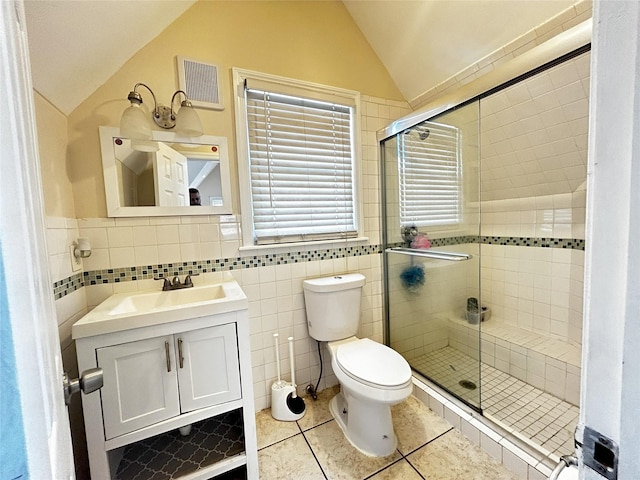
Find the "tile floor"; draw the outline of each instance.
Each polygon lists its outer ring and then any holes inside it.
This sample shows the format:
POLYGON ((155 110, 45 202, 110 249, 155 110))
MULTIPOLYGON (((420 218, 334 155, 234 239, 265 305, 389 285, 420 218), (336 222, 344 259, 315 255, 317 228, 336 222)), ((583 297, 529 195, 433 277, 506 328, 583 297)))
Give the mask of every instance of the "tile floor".
MULTIPOLYGON (((509 430, 518 433, 523 437, 530 440, 547 452, 560 456, 574 451, 573 439, 579 413, 579 407, 568 403, 488 365, 481 364, 483 414, 509 430)), ((473 404, 479 405, 479 390, 466 390, 459 384, 460 380, 469 379, 478 385, 478 361, 451 347, 445 347, 417 358, 410 362, 413 368, 473 404)))
POLYGON ((316 401, 306 398, 307 413, 298 422, 280 422, 273 419, 268 409, 258 412, 256 417, 257 425, 259 469, 261 480, 311 479, 361 479, 384 480, 391 479, 414 480, 519 480, 517 476, 507 470, 495 460, 465 438, 446 421, 434 413, 413 396, 392 408, 395 430, 398 437, 398 448, 392 455, 382 458, 371 458, 362 454, 348 443, 329 411, 328 402, 338 391, 338 386, 321 391, 316 401))

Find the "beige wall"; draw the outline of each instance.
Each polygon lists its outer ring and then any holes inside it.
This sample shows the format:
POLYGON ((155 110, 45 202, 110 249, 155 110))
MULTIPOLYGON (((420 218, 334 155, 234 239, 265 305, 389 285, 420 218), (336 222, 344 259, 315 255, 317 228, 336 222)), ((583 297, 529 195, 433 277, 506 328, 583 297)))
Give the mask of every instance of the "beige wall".
MULTIPOLYGON (((386 70, 353 21, 341 2, 198 2, 163 32, 135 55, 99 89, 69 115, 69 161, 77 218, 106 217, 106 211, 98 135, 98 125, 118 125, 121 113, 129 105, 125 97, 137 82, 147 83, 153 90, 160 103, 167 105, 178 84, 175 56, 180 55, 219 65, 222 72, 222 94, 225 107, 224 111, 199 110, 206 134, 227 136, 229 141, 235 213, 239 212, 233 106, 231 82, 231 67, 238 67, 360 91, 364 94, 394 100, 404 100, 386 70)), ((143 101, 148 105, 153 101, 146 91, 142 90, 143 101)))
POLYGON ((47 216, 75 218, 74 200, 67 160, 67 117, 56 108, 37 92, 34 92, 34 98, 38 136, 39 149, 45 208, 45 212, 47 216))

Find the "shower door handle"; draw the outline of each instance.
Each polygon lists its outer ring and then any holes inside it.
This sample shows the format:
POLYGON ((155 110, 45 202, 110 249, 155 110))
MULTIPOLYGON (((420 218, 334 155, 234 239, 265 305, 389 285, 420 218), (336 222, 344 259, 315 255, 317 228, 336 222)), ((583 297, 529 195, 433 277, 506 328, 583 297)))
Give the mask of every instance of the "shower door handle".
POLYGON ((384 250, 388 253, 396 253, 406 255, 422 257, 440 260, 455 261, 464 261, 469 260, 474 257, 470 254, 453 252, 432 251, 424 249, 419 249, 400 247, 394 247, 384 250))

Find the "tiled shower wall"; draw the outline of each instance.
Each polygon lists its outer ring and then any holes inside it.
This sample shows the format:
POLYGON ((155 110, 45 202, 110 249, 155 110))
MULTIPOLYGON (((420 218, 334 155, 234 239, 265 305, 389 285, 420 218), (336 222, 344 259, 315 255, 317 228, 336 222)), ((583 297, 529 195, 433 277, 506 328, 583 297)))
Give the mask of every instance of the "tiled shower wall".
MULTIPOLYGON (((382 341, 382 276, 379 249, 380 243, 378 149, 376 131, 410 111, 405 103, 363 96, 361 100, 361 168, 364 227, 368 242, 347 246, 344 242, 285 249, 241 252, 240 216, 215 216, 74 219, 48 218, 48 239, 62 344, 70 348, 64 362, 75 362, 75 353, 70 337, 71 325, 83 315, 113 293, 161 288, 152 278, 152 269, 133 280, 132 274, 124 275, 123 282, 108 269, 139 267, 141 273, 143 266, 179 265, 183 262, 202 262, 228 259, 223 268, 210 269, 194 280, 196 284, 234 277, 243 288, 249 301, 254 393, 256 409, 266 408, 270 402, 270 387, 276 377, 275 359, 272 334, 279 330, 280 338, 292 335, 296 338, 296 381, 301 386, 318 381, 319 365, 316 342, 308 337, 301 284, 304 278, 358 271, 366 275, 359 335, 382 341), (84 277, 72 272, 68 247, 78 236, 89 238, 92 246, 92 256, 84 260, 84 277), (252 262, 251 268, 242 268, 241 261, 255 256, 262 260, 252 262), (78 278, 86 284, 77 285, 78 278)), ((323 381, 320 388, 337 383, 328 362, 324 365, 323 381)), ((281 348, 283 370, 288 375, 288 349, 281 348)))
MULTIPOLYGON (((483 362, 575 405, 579 403, 580 385, 584 259, 584 248, 543 248, 525 245, 523 241, 518 245, 482 245, 481 292, 482 303, 492 309, 491 319, 483 325, 482 346, 483 362)), ((521 238, 541 238, 562 239, 566 245, 579 246, 584 240, 586 191, 580 188, 575 193, 486 202, 482 204, 483 216, 482 231, 485 235, 521 238)))
MULTIPOLYGON (((483 303, 492 309, 492 322, 505 324, 577 344, 581 344, 582 330, 582 313, 584 250, 564 248, 545 248, 509 245, 482 245, 481 289, 483 303)), ((493 236, 559 238, 584 240, 584 228, 586 192, 580 189, 577 193, 488 202, 483 202, 483 212, 482 235, 493 236)))

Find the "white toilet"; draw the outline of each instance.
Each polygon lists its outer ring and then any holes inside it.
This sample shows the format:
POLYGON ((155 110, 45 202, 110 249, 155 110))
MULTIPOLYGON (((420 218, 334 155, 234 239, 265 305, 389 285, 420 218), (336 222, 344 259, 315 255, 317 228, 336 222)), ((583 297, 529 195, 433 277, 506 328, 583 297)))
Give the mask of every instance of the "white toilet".
POLYGON ((341 385, 341 392, 330 401, 330 411, 352 445, 363 453, 370 456, 387 456, 394 452, 397 442, 393 427, 390 407, 405 400, 413 391, 411 368, 405 359, 391 348, 368 339, 355 338, 359 324, 361 294, 366 278, 358 273, 304 280, 303 285, 309 332, 310 336, 319 341, 328 341, 333 371, 341 385))

